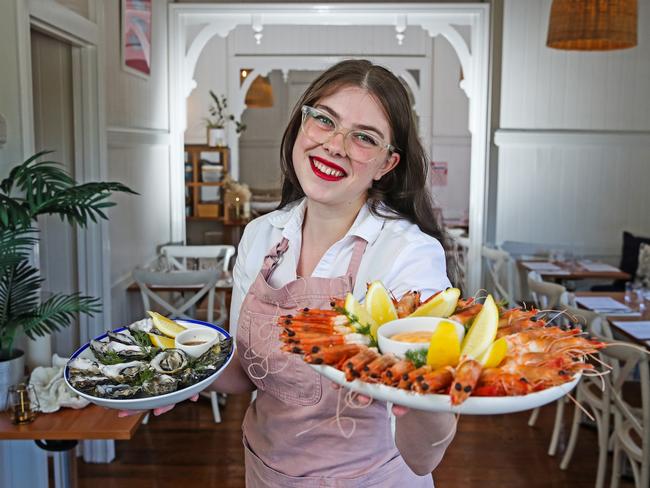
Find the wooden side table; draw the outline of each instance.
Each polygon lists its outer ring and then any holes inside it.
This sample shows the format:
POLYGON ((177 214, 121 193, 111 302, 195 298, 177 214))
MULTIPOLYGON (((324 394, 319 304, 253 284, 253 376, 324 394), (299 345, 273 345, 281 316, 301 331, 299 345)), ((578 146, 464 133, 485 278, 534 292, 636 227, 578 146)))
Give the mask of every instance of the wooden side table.
POLYGON ((34 440, 41 447, 55 452, 54 460, 55 468, 55 487, 60 488, 73 488, 77 486, 77 478, 75 448, 79 440, 130 440, 144 417, 144 413, 122 418, 117 416, 117 410, 108 409, 94 405, 89 406, 79 410, 64 408, 51 414, 40 414, 31 424, 17 425, 12 424, 7 412, 0 412, 0 440, 34 440))

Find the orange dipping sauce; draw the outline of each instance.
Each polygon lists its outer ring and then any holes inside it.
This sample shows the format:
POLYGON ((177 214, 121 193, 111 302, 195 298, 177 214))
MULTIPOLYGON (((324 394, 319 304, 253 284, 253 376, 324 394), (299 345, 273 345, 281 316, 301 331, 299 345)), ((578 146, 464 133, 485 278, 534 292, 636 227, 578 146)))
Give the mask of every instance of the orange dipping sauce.
POLYGON ((430 342, 433 331, 416 331, 412 332, 407 332, 395 334, 390 337, 391 340, 402 342, 411 343, 426 343, 430 342))

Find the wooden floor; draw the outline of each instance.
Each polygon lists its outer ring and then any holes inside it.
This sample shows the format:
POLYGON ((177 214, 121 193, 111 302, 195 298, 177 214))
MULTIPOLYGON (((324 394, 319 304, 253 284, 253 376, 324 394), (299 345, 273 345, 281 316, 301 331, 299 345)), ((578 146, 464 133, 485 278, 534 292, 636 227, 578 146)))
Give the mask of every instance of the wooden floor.
MULTIPOLYGON (((244 487, 243 450, 241 444, 241 424, 249 396, 230 396, 222 414, 224 421, 218 425, 213 423, 209 401, 202 398, 198 404, 184 403, 171 412, 159 417, 152 417, 148 425, 142 425, 131 441, 117 441, 117 459, 111 464, 89 464, 79 461, 79 488, 130 488, 194 486, 227 488, 244 487)), ((567 471, 560 471, 558 457, 550 457, 546 454, 555 409, 554 405, 543 408, 536 428, 527 427, 528 413, 500 416, 461 416, 457 436, 442 462, 433 474, 436 488, 520 488, 555 487, 590 488, 594 486, 597 448, 595 431, 582 427, 573 461, 567 471)), ((629 488, 634 485, 628 480, 622 480, 620 488, 629 488)))

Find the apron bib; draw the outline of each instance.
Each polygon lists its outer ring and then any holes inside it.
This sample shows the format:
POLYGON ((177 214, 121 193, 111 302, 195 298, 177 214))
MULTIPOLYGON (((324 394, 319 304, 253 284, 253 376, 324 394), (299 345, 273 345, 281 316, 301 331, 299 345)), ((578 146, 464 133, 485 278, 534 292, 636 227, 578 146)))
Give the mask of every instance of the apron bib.
POLYGON ((236 340, 241 364, 257 388, 257 398, 248 408, 243 425, 246 468, 246 483, 248 488, 269 487, 356 487, 360 486, 403 487, 433 487, 432 477, 415 475, 404 462, 395 446, 390 424, 390 416, 385 402, 374 402, 365 409, 344 409, 340 416, 341 428, 335 420, 337 405, 343 409, 345 390, 332 389, 332 383, 308 366, 299 355, 281 351, 280 329, 276 318, 303 308, 329 308, 331 297, 342 297, 352 292, 356 276, 366 245, 365 239, 357 238, 346 274, 335 278, 299 278, 278 289, 269 286, 269 278, 288 247, 289 241, 285 238, 272 248, 242 304, 236 340), (355 431, 348 439, 342 434, 341 427, 347 432, 351 429, 351 418, 355 423, 355 431))

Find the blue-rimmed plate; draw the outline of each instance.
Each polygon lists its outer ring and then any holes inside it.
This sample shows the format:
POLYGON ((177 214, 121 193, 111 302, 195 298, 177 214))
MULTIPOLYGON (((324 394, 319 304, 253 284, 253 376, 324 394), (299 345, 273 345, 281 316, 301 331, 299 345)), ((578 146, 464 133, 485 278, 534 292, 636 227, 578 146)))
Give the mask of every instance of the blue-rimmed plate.
MULTIPOLYGON (((119 399, 111 399, 94 396, 74 388, 69 381, 70 372, 67 364, 64 372, 64 377, 67 385, 77 394, 93 403, 104 407, 122 410, 147 410, 161 407, 181 402, 193 396, 208 387, 225 369, 232 359, 235 348, 233 340, 230 352, 222 365, 211 375, 196 383, 173 392, 160 395, 137 398, 119 399)), ((218 331, 221 340, 231 338, 230 334, 221 327, 205 322, 194 320, 184 320, 178 319, 177 323, 187 328, 208 327, 218 331)), ((96 360, 94 355, 88 343, 76 350, 69 360, 79 357, 96 360)), ((101 341, 106 338, 108 334, 103 334, 93 339, 101 341)), ((126 330, 126 326, 112 331, 119 332, 126 330)))

